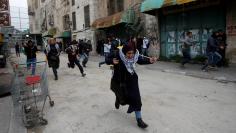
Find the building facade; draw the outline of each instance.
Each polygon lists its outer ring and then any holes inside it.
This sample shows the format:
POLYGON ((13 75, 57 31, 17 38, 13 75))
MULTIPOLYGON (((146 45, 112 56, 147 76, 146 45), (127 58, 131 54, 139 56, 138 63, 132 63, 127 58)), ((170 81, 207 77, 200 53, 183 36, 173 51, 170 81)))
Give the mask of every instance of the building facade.
POLYGON ((43 37, 54 37, 63 42, 65 45, 70 42, 71 38, 70 32, 71 28, 70 15, 70 0, 28 0, 28 11, 30 22, 30 34, 33 34, 40 35, 43 37))
POLYGON ((97 7, 95 11, 96 11, 96 17, 97 19, 93 21, 91 25, 93 30, 95 30, 94 38, 96 41, 102 39, 104 39, 109 36, 114 36, 119 38, 123 40, 127 40, 130 36, 143 37, 145 36, 151 39, 154 44, 159 44, 158 41, 158 23, 156 17, 154 16, 140 13, 140 7, 142 0, 98 0, 96 4, 97 7))
POLYGON ((221 30, 226 31, 228 47, 227 48, 227 58, 229 58, 231 62, 235 62, 235 10, 233 6, 235 7, 235 1, 231 0, 224 1, 222 0, 176 0, 172 1, 164 0, 145 0, 142 4, 141 8, 141 12, 153 15, 158 19, 159 23, 159 33, 161 52, 161 56, 169 58, 174 57, 182 54, 181 49, 182 44, 187 31, 191 31, 193 34, 193 38, 196 45, 191 48, 191 54, 193 58, 205 55, 208 37, 211 36, 213 31, 221 30))
MULTIPOLYGON (((95 52, 97 40, 101 39, 105 39, 108 35, 113 35, 121 38, 128 37, 134 32, 137 33, 134 35, 146 36, 154 39, 152 40, 158 40, 158 35, 157 31, 158 25, 157 21, 154 16, 142 14, 139 11, 142 0, 28 0, 30 20, 30 33, 35 34, 40 34, 44 37, 51 36, 55 37, 64 42, 65 47, 71 40, 75 40, 84 39, 91 40, 93 46, 94 54, 95 52)), ((155 42, 157 45, 157 41, 155 42)))
POLYGON ((70 19, 72 23, 72 39, 75 40, 84 39, 91 40, 91 41, 93 45, 95 41, 94 36, 95 31, 92 29, 91 28, 91 24, 98 16, 96 9, 97 7, 97 2, 99 1, 89 0, 71 0, 71 4, 70 19))

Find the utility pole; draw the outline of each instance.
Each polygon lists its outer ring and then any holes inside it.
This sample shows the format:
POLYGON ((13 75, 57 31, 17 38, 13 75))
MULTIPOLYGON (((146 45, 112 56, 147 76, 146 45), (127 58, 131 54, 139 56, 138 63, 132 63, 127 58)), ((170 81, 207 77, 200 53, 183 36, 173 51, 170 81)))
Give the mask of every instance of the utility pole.
POLYGON ((21 12, 20 11, 21 11, 19 7, 19 12, 18 11, 19 15, 19 20, 20 26, 20 30, 22 30, 21 19, 21 12))

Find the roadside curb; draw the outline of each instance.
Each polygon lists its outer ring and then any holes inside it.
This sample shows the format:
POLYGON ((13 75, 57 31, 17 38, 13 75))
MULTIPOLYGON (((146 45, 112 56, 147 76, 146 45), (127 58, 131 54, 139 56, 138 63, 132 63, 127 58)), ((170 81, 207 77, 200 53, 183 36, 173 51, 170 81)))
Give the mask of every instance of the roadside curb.
POLYGON ((232 83, 236 83, 236 79, 231 79, 227 78, 224 76, 219 77, 217 76, 213 76, 208 74, 204 74, 198 73, 198 74, 196 73, 181 71, 170 69, 156 69, 161 71, 163 72, 177 74, 187 76, 198 78, 207 79, 213 80, 217 80, 218 82, 227 83, 231 82, 232 83))

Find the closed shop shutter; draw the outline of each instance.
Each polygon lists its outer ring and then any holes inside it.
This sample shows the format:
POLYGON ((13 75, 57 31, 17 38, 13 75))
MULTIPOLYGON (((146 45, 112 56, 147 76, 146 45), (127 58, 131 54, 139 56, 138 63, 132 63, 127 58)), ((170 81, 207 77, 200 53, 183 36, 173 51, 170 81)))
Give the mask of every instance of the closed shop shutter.
POLYGON ((160 20, 161 42, 161 55, 167 57, 169 57, 173 55, 182 55, 181 48, 182 43, 184 38, 187 31, 191 31, 193 34, 193 38, 196 44, 195 46, 191 48, 191 54, 193 57, 197 55, 204 55, 205 53, 206 43, 208 38, 211 34, 213 31, 221 29, 224 30, 226 26, 225 11, 223 8, 215 7, 209 7, 201 9, 193 10, 174 14, 164 15, 160 15, 160 20))

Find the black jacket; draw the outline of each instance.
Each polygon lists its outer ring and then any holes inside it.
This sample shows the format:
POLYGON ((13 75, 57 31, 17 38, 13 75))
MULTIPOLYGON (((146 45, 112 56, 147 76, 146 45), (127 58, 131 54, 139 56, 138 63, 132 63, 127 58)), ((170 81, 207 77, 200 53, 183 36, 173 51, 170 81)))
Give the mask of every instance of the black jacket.
POLYGON ((69 61, 73 61, 77 60, 77 55, 79 54, 79 50, 78 46, 75 46, 71 45, 65 50, 68 55, 68 57, 69 61))
POLYGON ((210 37, 209 38, 207 42, 207 46, 206 51, 208 53, 212 52, 216 52, 217 51, 219 47, 217 39, 212 36, 210 37))
POLYGON ((49 67, 55 68, 59 68, 60 60, 59 58, 60 52, 59 46, 57 44, 53 45, 51 45, 47 46, 51 48, 49 48, 50 50, 46 52, 48 52, 47 56, 48 54, 47 59, 48 57, 48 63, 49 67))
POLYGON ((24 46, 24 50, 27 57, 27 59, 32 59, 36 58, 36 53, 38 50, 36 46, 30 46, 32 47, 28 46, 24 46))
MULTIPOLYGON (((116 54, 112 53, 106 59, 106 63, 110 65, 111 64, 112 64, 114 65, 114 72, 111 81, 111 89, 119 100, 120 104, 123 105, 128 104, 130 107, 132 111, 140 111, 141 109, 142 104, 141 99, 138 82, 138 76, 135 71, 133 74, 132 74, 128 72, 124 64, 120 58, 118 52, 114 53, 116 54), (113 59, 114 58, 115 58, 119 60, 119 64, 115 65, 113 64, 113 59)), ((148 58, 140 56, 137 63, 140 64, 151 64, 148 58)))

